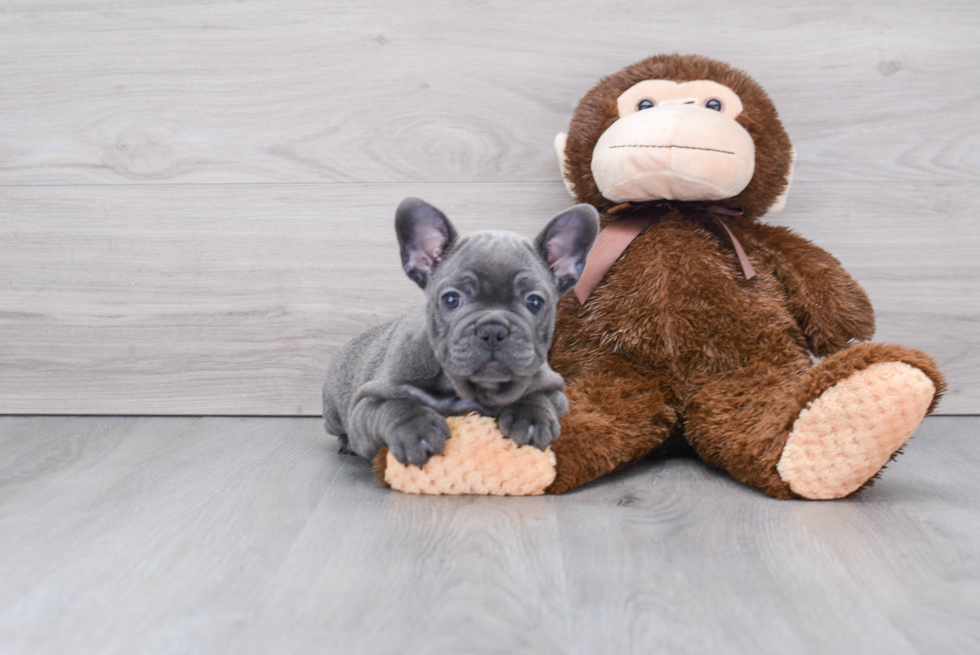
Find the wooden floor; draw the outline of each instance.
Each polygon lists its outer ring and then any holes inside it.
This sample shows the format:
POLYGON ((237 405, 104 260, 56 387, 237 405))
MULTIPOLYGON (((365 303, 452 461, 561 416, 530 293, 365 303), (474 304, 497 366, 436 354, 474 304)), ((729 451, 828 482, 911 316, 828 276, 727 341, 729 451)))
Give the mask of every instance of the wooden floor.
POLYGON ((364 460, 338 454, 317 419, 235 418, 0 418, 0 653, 585 653, 980 653, 980 417, 930 417, 878 485, 853 499, 831 502, 790 502, 770 500, 691 460, 651 461, 567 496, 529 498, 413 497, 379 488, 364 460))

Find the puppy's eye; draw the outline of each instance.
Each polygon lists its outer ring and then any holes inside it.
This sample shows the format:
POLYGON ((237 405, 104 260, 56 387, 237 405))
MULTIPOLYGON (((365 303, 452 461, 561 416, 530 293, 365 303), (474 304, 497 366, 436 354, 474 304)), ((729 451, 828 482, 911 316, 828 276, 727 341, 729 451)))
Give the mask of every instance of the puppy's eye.
POLYGON ((717 111, 722 112, 723 106, 720 100, 712 98, 706 101, 704 106, 709 109, 717 111))
POLYGON ((637 110, 643 110, 651 108, 655 106, 654 101, 649 99, 642 99, 637 105, 637 110))
POLYGON ((460 307, 462 303, 462 299, 459 293, 450 291, 444 294, 441 299, 444 308, 450 311, 454 311, 460 307))
POLYGON ((537 314, 544 308, 545 302, 543 298, 536 294, 531 294, 526 299, 526 305, 529 311, 533 314, 537 314))

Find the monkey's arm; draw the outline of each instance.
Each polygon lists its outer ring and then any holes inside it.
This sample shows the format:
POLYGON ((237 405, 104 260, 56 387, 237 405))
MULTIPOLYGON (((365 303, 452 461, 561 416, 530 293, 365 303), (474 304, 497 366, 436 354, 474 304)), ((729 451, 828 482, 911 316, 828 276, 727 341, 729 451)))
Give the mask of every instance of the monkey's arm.
POLYGON ((756 223, 746 227, 766 253, 787 296, 791 312, 801 328, 813 353, 822 357, 832 354, 844 348, 850 340, 868 340, 873 335, 875 327, 873 308, 866 293, 832 255, 785 227, 756 223))

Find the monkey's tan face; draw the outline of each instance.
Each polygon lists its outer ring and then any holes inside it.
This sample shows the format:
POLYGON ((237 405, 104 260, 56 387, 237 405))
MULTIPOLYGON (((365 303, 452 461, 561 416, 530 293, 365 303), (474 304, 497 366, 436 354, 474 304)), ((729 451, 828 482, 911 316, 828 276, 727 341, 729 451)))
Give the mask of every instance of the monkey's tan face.
POLYGON ((617 98, 618 119, 601 135, 593 151, 591 168, 594 179, 602 195, 613 202, 640 202, 659 199, 687 201, 727 199, 738 194, 749 184, 754 172, 755 146, 750 134, 734 119, 742 112, 742 104, 737 94, 724 85, 708 80, 679 83, 668 80, 644 80, 629 89, 617 98))

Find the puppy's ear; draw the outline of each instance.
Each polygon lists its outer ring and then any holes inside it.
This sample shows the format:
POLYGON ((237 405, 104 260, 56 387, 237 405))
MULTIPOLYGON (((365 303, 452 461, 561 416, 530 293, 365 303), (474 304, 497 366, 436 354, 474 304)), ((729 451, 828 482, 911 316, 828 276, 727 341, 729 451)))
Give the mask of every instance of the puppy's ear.
POLYGON ((417 198, 410 198, 403 199, 396 211, 395 223, 396 233, 400 247, 402 265, 407 275, 421 287, 425 288, 432 271, 441 259, 443 253, 457 237, 455 229, 443 213, 433 206, 417 198))
POLYGON ((597 210, 589 204, 578 204, 563 212, 549 222, 535 240, 535 244, 541 257, 552 271, 559 294, 562 294, 577 283, 583 271, 588 253, 594 242, 598 231, 599 219, 597 210))

